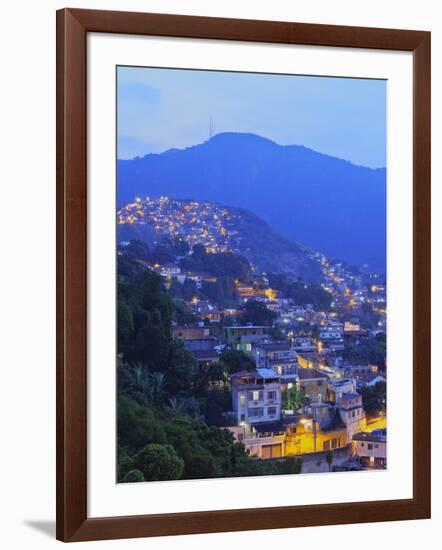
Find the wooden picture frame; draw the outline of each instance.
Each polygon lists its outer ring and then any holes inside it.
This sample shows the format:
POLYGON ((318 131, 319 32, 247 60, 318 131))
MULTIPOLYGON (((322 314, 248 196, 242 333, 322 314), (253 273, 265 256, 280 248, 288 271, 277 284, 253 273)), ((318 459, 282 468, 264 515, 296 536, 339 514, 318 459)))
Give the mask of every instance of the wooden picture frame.
POLYGON ((57 539, 64 541, 77 541, 277 528, 430 518, 430 32, 322 25, 268 21, 227 19, 157 14, 65 9, 57 12, 57 539), (412 499, 181 513, 88 519, 87 510, 87 222, 87 183, 86 160, 87 96, 86 92, 87 56, 86 35, 91 32, 197 38, 405 51, 413 52, 413 132, 413 216, 413 317, 413 365, 414 387, 413 412, 413 495, 412 499))

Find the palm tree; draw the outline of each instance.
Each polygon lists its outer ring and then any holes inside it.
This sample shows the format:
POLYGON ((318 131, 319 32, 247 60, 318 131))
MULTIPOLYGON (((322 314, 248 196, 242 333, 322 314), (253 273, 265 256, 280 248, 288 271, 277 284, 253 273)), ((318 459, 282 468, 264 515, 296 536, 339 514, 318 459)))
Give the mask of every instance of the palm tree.
POLYGON ((138 401, 142 404, 152 404, 158 406, 164 402, 165 396, 165 388, 167 384, 165 373, 159 372, 150 372, 146 364, 138 363, 134 365, 125 365, 126 391, 138 401))
POLYGON ((150 400, 150 374, 146 365, 139 363, 132 365, 126 365, 126 371, 127 387, 128 393, 132 395, 140 402, 144 404, 150 400))
POLYGON ((150 390, 150 401, 157 406, 162 404, 164 402, 165 394, 165 387, 167 383, 165 374, 157 371, 150 374, 149 378, 150 390))

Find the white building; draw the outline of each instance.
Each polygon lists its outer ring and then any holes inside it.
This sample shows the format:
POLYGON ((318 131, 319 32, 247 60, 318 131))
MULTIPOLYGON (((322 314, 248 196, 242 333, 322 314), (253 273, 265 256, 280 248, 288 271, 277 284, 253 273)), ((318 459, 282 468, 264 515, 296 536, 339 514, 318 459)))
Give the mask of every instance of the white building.
POLYGON ((234 434, 235 440, 244 444, 246 453, 250 456, 263 459, 276 458, 285 456, 285 432, 282 425, 276 426, 267 423, 257 426, 258 430, 253 427, 249 428, 245 426, 231 426, 227 428, 234 434), (265 425, 269 426, 268 431, 266 431, 265 425))
POLYGON ((282 342, 270 342, 258 344, 253 351, 253 356, 255 360, 257 368, 271 369, 275 370, 275 367, 279 364, 291 364, 297 368, 298 362, 298 355, 292 345, 287 341, 282 342))
POLYGON ((340 322, 335 321, 331 321, 326 324, 319 326, 319 331, 318 335, 320 339, 324 341, 337 340, 341 340, 343 337, 344 325, 340 322))
POLYGON ((280 420, 281 414, 281 398, 280 379, 271 369, 258 369, 255 371, 246 371, 235 373, 231 376, 232 388, 232 406, 236 419, 238 423, 251 424, 266 422, 274 422, 280 420))
POLYGON ((339 410, 340 416, 347 429, 347 437, 348 441, 351 441, 354 435, 359 432, 364 431, 366 427, 366 421, 365 412, 362 403, 362 396, 356 392, 349 393, 343 393, 340 399, 339 410))
POLYGON ((387 429, 381 429, 370 432, 371 433, 365 432, 356 433, 353 437, 353 452, 360 458, 361 462, 370 468, 386 468, 387 460, 387 442, 387 429))
POLYGON ((160 272, 161 276, 169 278, 178 276, 181 272, 181 271, 180 267, 170 263, 171 264, 165 264, 165 265, 161 267, 161 271, 160 272))

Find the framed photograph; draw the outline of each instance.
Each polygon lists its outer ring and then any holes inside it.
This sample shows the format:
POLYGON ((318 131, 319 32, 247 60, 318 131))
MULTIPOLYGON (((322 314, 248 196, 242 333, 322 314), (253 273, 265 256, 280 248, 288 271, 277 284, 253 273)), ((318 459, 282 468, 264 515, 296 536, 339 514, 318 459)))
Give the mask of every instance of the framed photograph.
POLYGON ((428 32, 153 14, 64 9, 57 13, 57 539, 74 541, 430 518, 430 36, 428 32))

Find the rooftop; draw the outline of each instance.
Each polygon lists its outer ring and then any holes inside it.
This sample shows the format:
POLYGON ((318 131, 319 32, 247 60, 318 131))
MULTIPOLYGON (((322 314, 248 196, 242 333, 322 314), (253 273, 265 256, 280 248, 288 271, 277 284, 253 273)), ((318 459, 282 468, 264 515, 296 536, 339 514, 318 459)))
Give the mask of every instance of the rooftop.
POLYGON ((361 441, 376 442, 386 442, 387 434, 385 429, 375 430, 372 432, 360 432, 354 435, 353 436, 353 440, 361 441))
POLYGON ((271 422, 267 422, 255 423, 253 424, 253 428, 259 433, 277 433, 284 432, 285 428, 282 422, 280 421, 273 421, 271 422))
POLYGON ((231 326, 224 327, 228 330, 237 329, 266 329, 270 328, 266 326, 248 325, 233 325, 231 326))
POLYGON ((272 369, 259 369, 255 370, 243 371, 237 372, 232 374, 231 378, 245 381, 257 379, 262 380, 269 379, 278 380, 279 378, 272 369))
POLYGON ((257 370, 258 374, 263 378, 273 378, 278 377, 272 369, 264 368, 260 368, 258 369, 257 370))
POLYGON ((260 344, 261 345, 257 346, 265 351, 274 351, 287 350, 291 350, 292 348, 291 344, 287 341, 283 341, 285 342, 272 342, 260 344))
POLYGON ((361 395, 359 393, 355 392, 346 392, 348 393, 343 393, 342 397, 344 398, 342 399, 352 399, 361 397, 361 395))
POLYGON ((311 368, 299 368, 298 373, 300 380, 319 379, 328 379, 327 375, 315 369, 311 368))

